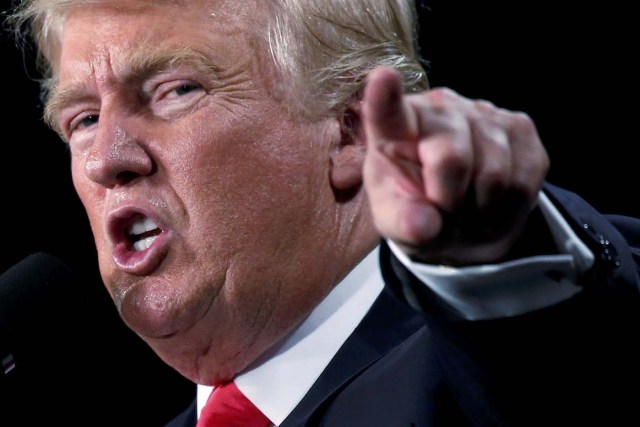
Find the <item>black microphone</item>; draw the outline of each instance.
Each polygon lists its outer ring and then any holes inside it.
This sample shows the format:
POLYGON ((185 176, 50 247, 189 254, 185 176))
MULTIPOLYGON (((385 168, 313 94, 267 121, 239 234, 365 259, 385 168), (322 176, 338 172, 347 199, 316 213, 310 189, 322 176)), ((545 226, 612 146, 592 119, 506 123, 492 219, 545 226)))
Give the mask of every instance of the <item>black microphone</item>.
POLYGON ((27 257, 7 270, 0 277, 0 384, 14 371, 20 371, 22 346, 31 339, 39 339, 33 331, 50 321, 49 315, 56 308, 47 306, 52 301, 57 301, 56 295, 62 293, 65 285, 71 283, 73 275, 69 267, 55 256, 42 252, 38 252, 27 257))

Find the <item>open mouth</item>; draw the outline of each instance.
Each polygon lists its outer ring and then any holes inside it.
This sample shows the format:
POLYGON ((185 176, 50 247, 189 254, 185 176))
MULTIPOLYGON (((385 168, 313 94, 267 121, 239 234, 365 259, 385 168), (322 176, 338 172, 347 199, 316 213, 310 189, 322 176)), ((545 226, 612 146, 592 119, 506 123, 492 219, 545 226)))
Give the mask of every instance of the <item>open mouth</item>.
POLYGON ((127 229, 127 237, 132 246, 132 247, 135 252, 141 252, 149 248, 153 244, 156 239, 162 232, 162 231, 153 220, 147 217, 141 217, 132 223, 127 229))

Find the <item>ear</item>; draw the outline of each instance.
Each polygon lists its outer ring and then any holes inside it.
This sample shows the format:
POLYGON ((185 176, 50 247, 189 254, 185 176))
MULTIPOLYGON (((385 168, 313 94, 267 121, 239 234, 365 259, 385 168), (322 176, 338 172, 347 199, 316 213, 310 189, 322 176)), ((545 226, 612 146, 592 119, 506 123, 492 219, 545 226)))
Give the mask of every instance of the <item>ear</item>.
POLYGON ((344 195, 353 194, 361 187, 363 176, 362 170, 366 153, 366 143, 362 126, 361 104, 360 99, 353 99, 348 106, 340 118, 340 133, 341 137, 338 145, 334 147, 331 156, 331 160, 330 181, 336 195, 340 194, 344 195))

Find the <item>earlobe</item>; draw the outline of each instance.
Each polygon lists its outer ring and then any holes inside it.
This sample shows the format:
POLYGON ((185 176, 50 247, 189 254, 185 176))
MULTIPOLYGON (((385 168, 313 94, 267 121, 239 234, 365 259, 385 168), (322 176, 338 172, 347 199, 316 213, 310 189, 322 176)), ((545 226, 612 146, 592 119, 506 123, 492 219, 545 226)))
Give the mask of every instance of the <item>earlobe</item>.
POLYGON ((347 191, 359 186, 362 182, 362 170, 366 153, 364 145, 351 145, 341 147, 332 154, 331 158, 332 162, 331 169, 331 183, 333 188, 338 191, 347 191))
POLYGON ((366 153, 366 146, 361 125, 361 117, 359 109, 359 101, 346 110, 340 120, 340 128, 341 138, 339 144, 333 150, 331 157, 331 169, 330 176, 331 184, 335 192, 346 193, 351 193, 358 190, 362 183, 362 170, 366 153))

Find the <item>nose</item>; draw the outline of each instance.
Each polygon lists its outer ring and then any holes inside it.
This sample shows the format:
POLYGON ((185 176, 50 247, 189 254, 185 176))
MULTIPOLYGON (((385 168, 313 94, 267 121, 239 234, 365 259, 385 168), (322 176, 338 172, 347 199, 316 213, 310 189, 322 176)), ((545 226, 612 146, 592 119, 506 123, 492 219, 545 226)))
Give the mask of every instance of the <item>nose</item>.
POLYGON ((118 118, 103 111, 100 116, 97 131, 93 142, 87 155, 84 167, 86 176, 92 181, 106 188, 111 188, 128 183, 140 177, 147 176, 153 172, 154 163, 145 145, 143 126, 139 123, 141 119, 134 117, 124 117, 118 118))

